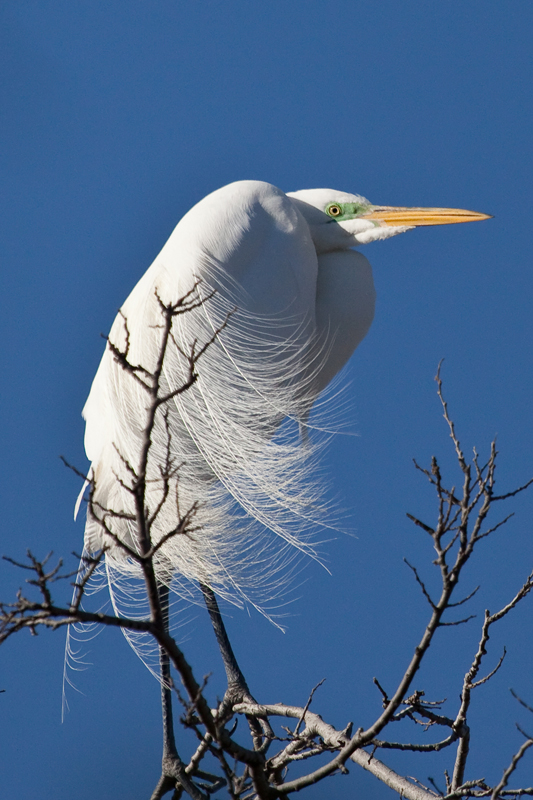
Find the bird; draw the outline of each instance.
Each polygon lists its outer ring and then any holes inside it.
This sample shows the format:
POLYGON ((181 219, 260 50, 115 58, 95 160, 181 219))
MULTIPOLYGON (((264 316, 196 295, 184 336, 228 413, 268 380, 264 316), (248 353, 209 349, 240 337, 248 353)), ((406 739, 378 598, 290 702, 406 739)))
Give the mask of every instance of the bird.
POLYGON ((83 411, 91 496, 85 529, 85 553, 105 550, 105 575, 116 611, 142 614, 142 603, 132 588, 139 579, 139 566, 133 555, 140 547, 132 488, 142 450, 150 401, 145 385, 155 374, 161 350, 164 308, 176 308, 157 385, 162 397, 170 398, 155 412, 146 467, 146 502, 151 528, 156 576, 178 596, 194 602, 198 583, 207 585, 220 597, 238 605, 250 604, 266 615, 295 571, 296 555, 316 556, 314 526, 320 517, 321 491, 313 477, 315 449, 307 434, 311 409, 319 405, 327 421, 329 405, 318 401, 365 337, 373 321, 376 296, 370 262, 357 248, 419 227, 484 220, 490 215, 460 209, 376 206, 360 195, 322 188, 287 193, 267 182, 242 179, 212 192, 186 212, 154 261, 119 310, 83 411), (179 391, 191 376, 191 352, 202 353, 194 361, 194 378, 186 391, 179 391), (188 530, 178 527, 190 510, 188 530))

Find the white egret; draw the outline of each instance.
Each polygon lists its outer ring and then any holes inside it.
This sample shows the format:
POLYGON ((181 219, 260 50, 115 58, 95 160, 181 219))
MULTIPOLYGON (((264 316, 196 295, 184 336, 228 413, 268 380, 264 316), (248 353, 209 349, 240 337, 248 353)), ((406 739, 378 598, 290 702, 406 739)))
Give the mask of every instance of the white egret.
POLYGON ((121 350, 130 364, 153 374, 161 347, 162 326, 161 307, 187 294, 203 301, 175 318, 161 373, 161 393, 173 394, 188 377, 187 354, 195 341, 200 346, 214 335, 234 307, 228 322, 196 364, 198 379, 185 393, 177 394, 156 413, 147 468, 147 504, 152 513, 159 509, 150 531, 154 543, 177 527, 181 515, 196 502, 195 531, 170 537, 155 555, 156 575, 182 596, 190 597, 199 581, 236 603, 250 597, 261 606, 272 590, 272 578, 289 560, 294 549, 313 554, 309 530, 316 514, 318 493, 310 483, 306 464, 310 449, 279 425, 285 416, 304 423, 314 401, 344 365, 369 330, 374 314, 375 293, 370 263, 354 247, 399 234, 417 226, 486 220, 487 215, 460 209, 379 207, 359 196, 325 188, 287 193, 263 181, 238 181, 215 191, 192 208, 179 223, 158 256, 128 297, 112 327, 108 343, 83 412, 86 423, 85 447, 91 465, 94 513, 87 516, 85 544, 89 553, 107 545, 106 570, 114 601, 131 599, 125 582, 138 574, 138 566, 117 543, 117 537, 134 550, 139 547, 131 485, 133 471, 139 462, 150 399, 137 378, 115 355, 121 350), (169 452, 176 468, 164 486, 161 469, 169 452))

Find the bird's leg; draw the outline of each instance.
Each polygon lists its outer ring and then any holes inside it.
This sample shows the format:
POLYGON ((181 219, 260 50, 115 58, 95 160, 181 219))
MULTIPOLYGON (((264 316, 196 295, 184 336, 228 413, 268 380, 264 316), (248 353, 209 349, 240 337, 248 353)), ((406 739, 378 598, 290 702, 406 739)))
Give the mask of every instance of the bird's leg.
POLYGON ((250 692, 249 691, 246 681, 237 661, 227 634, 214 592, 207 584, 199 583, 201 588, 225 668, 228 686, 228 690, 240 695, 238 702, 242 702, 240 698, 241 694, 250 692))
MULTIPOLYGON (((163 766, 166 760, 164 759, 177 757, 177 752, 174 733, 173 720, 172 697, 172 680, 170 670, 170 659, 168 653, 160 646, 160 664, 161 686, 162 715, 163 731, 163 766)), ((158 588, 159 597, 165 630, 168 632, 169 628, 169 591, 168 586, 159 583, 158 588)))
MULTIPOLYGON (((223 720, 226 713, 231 712, 232 706, 236 703, 242 702, 257 703, 255 699, 251 694, 244 676, 239 666, 228 636, 220 611, 216 597, 212 589, 207 584, 200 582, 200 587, 202 591, 225 668, 228 687, 220 711, 220 715, 223 720)), ((274 734, 267 718, 256 718, 248 717, 248 721, 256 749, 266 749, 274 734)))
MULTIPOLYGON (((185 765, 181 760, 178 754, 174 734, 172 700, 172 679, 170 669, 170 659, 167 651, 160 647, 160 664, 163 737, 162 774, 150 800, 158 800, 171 790, 176 789, 179 796, 181 788, 194 800, 206 800, 206 796, 192 781, 185 771, 185 765)), ((163 584, 158 584, 158 592, 164 627, 168 633, 169 627, 169 587, 163 584)))

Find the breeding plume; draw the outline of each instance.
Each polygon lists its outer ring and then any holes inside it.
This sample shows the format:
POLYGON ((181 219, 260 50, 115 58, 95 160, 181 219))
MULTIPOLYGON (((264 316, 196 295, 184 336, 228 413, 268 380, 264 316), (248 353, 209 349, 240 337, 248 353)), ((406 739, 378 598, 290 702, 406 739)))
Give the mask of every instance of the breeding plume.
POLYGON ((91 463, 92 498, 86 524, 85 547, 91 553, 107 545, 106 571, 114 602, 134 602, 129 587, 139 571, 136 563, 118 541, 137 552, 140 545, 132 487, 146 437, 147 421, 153 399, 147 390, 157 376, 159 396, 170 398, 155 411, 146 466, 146 495, 152 543, 166 539, 155 555, 157 577, 183 597, 192 597, 199 581, 235 603, 247 599, 261 607, 275 594, 276 574, 286 573, 294 552, 314 553, 310 530, 320 512, 320 495, 309 476, 310 445, 305 431, 310 409, 368 332, 374 315, 375 294, 370 263, 354 247, 390 237, 418 226, 485 220, 486 215, 464 210, 404 208, 373 205, 363 197, 323 188, 287 193, 265 182, 240 181, 219 189, 194 206, 181 220, 156 259, 125 301, 112 327, 107 346, 83 412, 86 423, 85 447, 91 463), (184 298, 182 313, 174 314, 159 375, 158 370, 164 334, 163 309, 184 298), (169 536, 190 508, 195 508, 188 530, 169 536), (191 357, 201 352, 193 367, 196 378, 186 391, 177 391, 190 379, 191 357))

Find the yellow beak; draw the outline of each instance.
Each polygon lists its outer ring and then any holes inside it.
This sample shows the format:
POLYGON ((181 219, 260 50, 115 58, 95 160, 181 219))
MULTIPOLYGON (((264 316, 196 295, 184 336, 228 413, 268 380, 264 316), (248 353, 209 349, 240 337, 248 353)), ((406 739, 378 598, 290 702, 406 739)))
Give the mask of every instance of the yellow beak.
POLYGON ((384 226, 417 226, 451 224, 485 220, 493 217, 487 214, 461 209, 439 208, 421 208, 374 206, 372 212, 360 216, 361 218, 379 221, 384 226))

